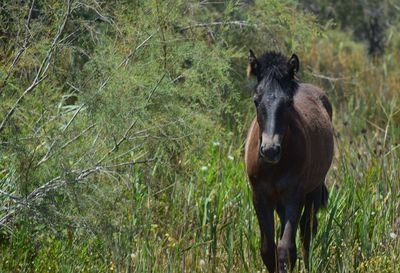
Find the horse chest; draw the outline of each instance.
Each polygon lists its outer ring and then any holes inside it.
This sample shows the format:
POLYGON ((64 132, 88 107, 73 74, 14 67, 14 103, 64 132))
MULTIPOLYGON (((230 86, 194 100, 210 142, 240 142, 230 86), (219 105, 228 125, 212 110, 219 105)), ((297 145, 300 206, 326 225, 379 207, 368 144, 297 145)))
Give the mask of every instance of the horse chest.
POLYGON ((290 193, 293 189, 297 188, 296 184, 298 184, 298 180, 292 174, 288 173, 283 174, 269 173, 260 172, 259 174, 252 177, 250 179, 253 191, 260 193, 265 196, 272 200, 277 200, 284 199, 286 195, 290 193))

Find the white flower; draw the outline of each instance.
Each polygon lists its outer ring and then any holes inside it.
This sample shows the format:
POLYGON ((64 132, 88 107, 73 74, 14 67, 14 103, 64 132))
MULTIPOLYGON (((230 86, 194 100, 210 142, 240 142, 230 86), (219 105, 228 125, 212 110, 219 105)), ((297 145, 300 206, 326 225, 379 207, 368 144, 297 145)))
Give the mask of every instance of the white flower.
POLYGON ((201 171, 207 171, 208 169, 208 167, 206 166, 202 166, 201 169, 201 171))
POLYGON ((234 160, 234 157, 232 155, 228 155, 228 159, 230 160, 234 160))
POLYGON ((396 239, 397 238, 397 234, 393 232, 392 231, 389 235, 392 239, 396 239))
POLYGON ((216 141, 212 142, 213 146, 220 146, 220 142, 216 141))
POLYGON ((206 263, 204 259, 200 259, 199 264, 200 267, 204 267, 206 263))

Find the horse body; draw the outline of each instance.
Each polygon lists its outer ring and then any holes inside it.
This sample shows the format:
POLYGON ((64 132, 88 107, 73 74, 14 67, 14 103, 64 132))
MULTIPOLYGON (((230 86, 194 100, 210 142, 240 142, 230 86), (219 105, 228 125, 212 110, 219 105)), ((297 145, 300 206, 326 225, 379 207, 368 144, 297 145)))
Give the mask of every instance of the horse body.
MULTIPOLYGON (((246 140, 245 153, 246 170, 249 178, 253 194, 253 201, 260 227, 261 239, 261 255, 264 262, 270 272, 286 272, 288 266, 293 269, 296 259, 296 252, 295 239, 297 227, 300 224, 303 254, 306 265, 308 264, 308 256, 311 234, 315 234, 317 226, 316 214, 319 208, 325 205, 328 197, 328 193, 324 183, 326 174, 331 164, 333 155, 333 147, 332 108, 327 97, 321 89, 309 84, 299 84, 289 93, 282 87, 283 92, 293 101, 291 106, 279 111, 286 111, 285 118, 281 118, 284 125, 284 129, 267 129, 278 127, 270 119, 275 118, 279 122, 279 112, 271 112, 268 116, 266 110, 257 105, 257 116, 252 123, 246 140), (263 155, 262 146, 271 147, 278 146, 279 160, 267 161, 263 155), (278 213, 281 224, 280 242, 276 245, 274 240, 275 234, 273 213, 275 209, 278 213), (285 132, 278 137, 279 132, 285 132), (259 115, 265 115, 264 119, 259 115)), ((279 96, 270 91, 270 85, 263 83, 262 74, 259 78, 259 84, 264 86, 264 97, 269 97, 277 100, 279 96)), ((275 105, 268 98, 263 98, 266 107, 275 105)), ((291 75, 288 71, 279 71, 283 75, 291 75)), ((278 64, 265 62, 270 66, 278 64)))
POLYGON ((324 103, 327 99, 324 93, 318 88, 309 84, 300 84, 299 88, 294 96, 294 110, 291 114, 289 129, 283 140, 283 154, 279 163, 272 165, 263 164, 259 156, 258 152, 260 148, 260 129, 256 118, 252 121, 246 142, 245 155, 246 169, 252 188, 256 191, 260 189, 272 200, 279 200, 285 197, 285 194, 295 187, 306 194, 318 187, 324 182, 326 174, 332 162, 333 150, 333 132, 331 121, 332 109, 324 103))

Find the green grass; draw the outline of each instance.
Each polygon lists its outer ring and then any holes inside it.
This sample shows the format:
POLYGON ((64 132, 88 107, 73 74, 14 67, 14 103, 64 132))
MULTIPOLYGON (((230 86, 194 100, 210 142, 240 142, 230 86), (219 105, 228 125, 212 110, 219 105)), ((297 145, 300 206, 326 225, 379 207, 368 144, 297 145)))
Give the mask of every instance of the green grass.
MULTIPOLYGON (((195 170, 189 180, 177 176, 175 182, 155 192, 139 178, 125 181, 124 188, 120 193, 119 202, 116 206, 123 215, 116 216, 117 223, 112 224, 107 235, 81 234, 76 230, 64 230, 55 235, 37 235, 21 228, 11 237, 3 250, 2 271, 9 272, 211 272, 260 272, 264 269, 258 252, 259 232, 244 169, 242 146, 243 138, 232 142, 233 136, 229 133, 222 133, 220 138, 209 138, 205 154, 187 157, 180 162, 183 168, 189 166, 195 170)), ((395 223, 399 206, 400 164, 397 150, 391 140, 400 132, 397 126, 389 126, 385 147, 376 143, 385 133, 373 130, 357 136, 342 134, 336 141, 336 157, 327 179, 330 195, 328 207, 319 214, 319 230, 313 241, 309 272, 398 272, 400 268, 398 264, 400 244, 395 223)), ((304 272, 304 266, 300 257, 295 272, 304 272)), ((359 121, 362 117, 353 116, 353 121, 359 121)), ((341 123, 338 117, 335 122, 341 123)))

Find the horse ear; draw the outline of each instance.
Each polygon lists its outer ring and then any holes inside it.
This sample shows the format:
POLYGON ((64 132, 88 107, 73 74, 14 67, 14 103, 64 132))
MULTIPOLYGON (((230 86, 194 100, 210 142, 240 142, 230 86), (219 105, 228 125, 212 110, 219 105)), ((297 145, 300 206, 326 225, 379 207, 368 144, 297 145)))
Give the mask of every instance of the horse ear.
POLYGON ((248 62, 247 73, 247 77, 249 78, 252 76, 258 76, 259 63, 258 62, 256 57, 255 56, 254 52, 250 49, 248 55, 248 62))
POLYGON ((299 59, 297 55, 295 54, 293 54, 289 60, 287 64, 289 75, 293 78, 295 74, 299 71, 299 59))

